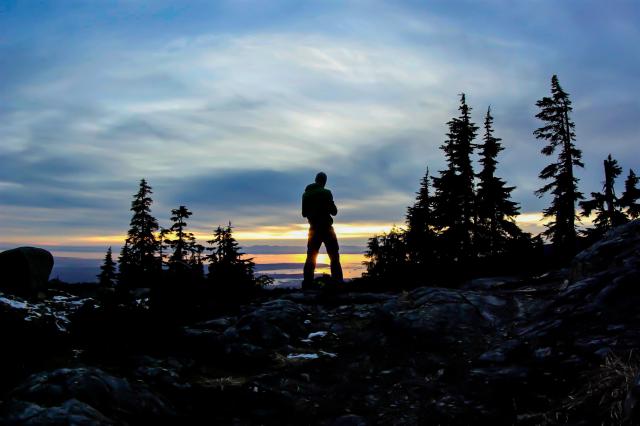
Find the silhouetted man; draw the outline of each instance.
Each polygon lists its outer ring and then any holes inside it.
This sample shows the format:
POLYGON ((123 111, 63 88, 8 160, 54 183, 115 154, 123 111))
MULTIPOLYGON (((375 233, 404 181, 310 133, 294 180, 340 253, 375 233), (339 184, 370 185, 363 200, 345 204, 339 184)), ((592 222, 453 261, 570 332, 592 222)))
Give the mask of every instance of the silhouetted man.
POLYGON ((338 213, 331 191, 325 188, 327 177, 326 173, 320 172, 316 175, 315 182, 307 186, 302 196, 302 216, 307 218, 310 225, 308 237, 307 256, 304 268, 304 277, 303 286, 308 286, 313 282, 317 256, 321 246, 324 242, 330 260, 331 276, 336 282, 342 282, 343 278, 339 255, 339 247, 336 235, 332 225, 333 221, 332 217, 338 213))

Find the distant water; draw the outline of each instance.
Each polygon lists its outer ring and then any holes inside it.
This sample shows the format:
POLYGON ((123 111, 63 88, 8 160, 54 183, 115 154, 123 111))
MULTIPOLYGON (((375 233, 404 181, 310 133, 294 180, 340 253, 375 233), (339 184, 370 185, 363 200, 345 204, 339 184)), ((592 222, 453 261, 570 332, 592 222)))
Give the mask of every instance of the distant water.
MULTIPOLYGON (((270 276, 275 280, 274 285, 286 287, 299 287, 303 278, 303 267, 306 256, 305 254, 248 254, 256 264, 256 273, 270 276)), ((340 254, 344 278, 349 279, 360 277, 365 270, 365 268, 362 263, 365 259, 363 254, 340 254)), ((324 273, 330 274, 329 259, 326 254, 320 253, 317 260, 316 276, 324 273)))
MULTIPOLYGON (((303 279, 303 267, 306 255, 297 253, 295 254, 248 254, 256 264, 256 273, 267 275, 273 278, 276 286, 298 287, 303 279)), ((72 283, 79 282, 95 282, 102 260, 97 254, 91 257, 61 256, 55 256, 55 266, 50 278, 58 278, 63 281, 72 283)), ((365 269, 362 264, 365 259, 362 254, 355 254, 347 253, 341 255, 341 261, 344 277, 349 279, 361 276, 365 269)), ((320 252, 317 262, 316 274, 330 273, 328 256, 320 252)))

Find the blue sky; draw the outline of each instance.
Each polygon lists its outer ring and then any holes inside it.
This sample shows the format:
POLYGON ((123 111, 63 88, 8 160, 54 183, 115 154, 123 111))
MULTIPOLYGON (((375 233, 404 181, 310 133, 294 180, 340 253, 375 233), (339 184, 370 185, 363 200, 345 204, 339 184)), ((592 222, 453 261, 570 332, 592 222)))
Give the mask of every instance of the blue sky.
POLYGON ((0 1, 0 245, 36 244, 93 245, 115 244, 128 227, 130 200, 142 176, 154 187, 154 214, 166 226, 170 209, 184 203, 194 212, 192 224, 200 235, 231 219, 244 243, 283 243, 304 233, 304 222, 299 215, 300 192, 319 170, 326 171, 340 211, 337 221, 346 236, 361 244, 364 233, 400 223, 427 165, 433 172, 443 168, 442 144, 448 120, 457 113, 458 93, 465 92, 477 124, 490 104, 494 113, 496 133, 505 145, 498 173, 517 188, 512 195, 526 213, 539 212, 550 200, 532 195, 541 184, 536 175, 548 161, 539 153, 542 143, 534 139, 536 100, 548 94, 550 77, 554 72, 573 99, 578 147, 583 150, 586 168, 577 172, 584 193, 601 189, 602 161, 610 152, 625 169, 640 169, 638 157, 640 66, 640 6, 634 1, 392 1, 227 1, 0 1))

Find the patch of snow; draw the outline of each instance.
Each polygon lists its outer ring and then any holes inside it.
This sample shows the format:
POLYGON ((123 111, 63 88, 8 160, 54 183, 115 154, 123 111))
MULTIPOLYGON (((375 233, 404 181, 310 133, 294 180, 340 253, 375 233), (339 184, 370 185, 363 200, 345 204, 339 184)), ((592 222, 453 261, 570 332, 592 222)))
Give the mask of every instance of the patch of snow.
POLYGON ((318 359, 320 355, 316 354, 290 354, 286 356, 289 359, 318 359))
POLYGON ((29 305, 25 302, 9 299, 5 297, 0 297, 0 303, 3 303, 12 307, 16 309, 27 309, 29 305))
POLYGON ((317 337, 324 337, 329 333, 326 331, 316 331, 318 332, 313 332, 308 335, 307 339, 313 339, 317 337))
POLYGON ((318 352, 322 355, 327 356, 331 358, 336 358, 337 356, 337 354, 324 351, 322 351, 318 352))

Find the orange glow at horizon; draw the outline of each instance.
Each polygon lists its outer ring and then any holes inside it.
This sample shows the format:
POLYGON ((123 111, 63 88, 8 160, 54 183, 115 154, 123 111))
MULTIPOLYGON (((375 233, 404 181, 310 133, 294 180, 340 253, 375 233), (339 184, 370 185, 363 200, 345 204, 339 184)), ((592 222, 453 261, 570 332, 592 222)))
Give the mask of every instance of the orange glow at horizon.
MULTIPOLYGON (((25 245, 62 246, 68 245, 79 246, 110 246, 117 247, 122 246, 127 234, 85 235, 66 235, 28 236, 9 236, 2 239, 3 244, 25 245)), ((241 244, 253 241, 279 240, 284 241, 307 241, 308 225, 298 223, 289 225, 276 226, 242 227, 234 228, 234 236, 241 244)), ((333 225, 339 240, 350 239, 365 239, 374 235, 390 231, 395 226, 387 222, 373 222, 369 223, 338 223, 333 225)), ((545 225, 553 219, 543 217, 541 212, 525 212, 515 217, 516 223, 525 231, 536 233, 543 230, 545 225)), ((202 243, 212 238, 212 231, 204 231, 198 228, 194 233, 198 241, 202 243)), ((591 226, 595 215, 585 218, 580 217, 579 227, 591 226)))

